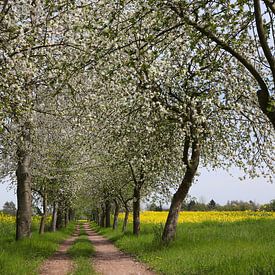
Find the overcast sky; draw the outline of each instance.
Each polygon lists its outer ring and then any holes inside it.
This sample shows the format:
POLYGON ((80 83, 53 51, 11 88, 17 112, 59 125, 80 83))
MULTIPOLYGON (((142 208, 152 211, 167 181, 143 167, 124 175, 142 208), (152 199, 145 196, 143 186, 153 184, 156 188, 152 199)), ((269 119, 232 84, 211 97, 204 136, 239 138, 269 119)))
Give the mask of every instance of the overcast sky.
MULTIPOLYGON (((190 195, 196 197, 200 201, 207 203, 212 199, 214 199, 216 203, 222 204, 226 204, 227 200, 240 200, 247 201, 251 200, 260 203, 268 203, 270 200, 275 199, 275 184, 266 183, 266 179, 260 178, 253 180, 248 179, 244 181, 240 181, 238 177, 242 174, 236 169, 232 169, 231 173, 235 175, 233 178, 230 174, 220 169, 220 170, 208 172, 208 171, 204 169, 200 169, 201 173, 197 182, 191 187, 190 191, 190 195)), ((7 201, 14 201, 16 204, 16 196, 13 190, 8 190, 8 185, 8 183, 0 184, 0 209, 2 209, 3 204, 7 201)))

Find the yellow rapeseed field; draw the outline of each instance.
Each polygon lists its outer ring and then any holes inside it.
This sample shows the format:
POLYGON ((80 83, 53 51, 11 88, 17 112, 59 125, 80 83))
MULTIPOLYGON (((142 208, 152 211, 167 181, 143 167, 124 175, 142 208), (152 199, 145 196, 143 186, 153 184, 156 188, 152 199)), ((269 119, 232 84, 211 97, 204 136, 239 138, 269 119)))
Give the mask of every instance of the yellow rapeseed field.
MULTIPOLYGON (((14 216, 2 213, 1 211, 0 213, 0 223, 15 223, 16 221, 16 216, 14 216)), ((41 217, 39 216, 33 216, 32 218, 32 222, 35 224, 39 224, 40 222, 41 217)), ((51 218, 49 215, 47 218, 47 222, 49 223, 51 219, 51 218)))
MULTIPOLYGON (((206 221, 229 222, 233 222, 251 219, 255 220, 264 219, 275 219, 275 212, 263 212, 257 211, 259 212, 249 211, 210 211, 204 212, 194 211, 181 211, 179 217, 179 223, 187 222, 196 223, 206 221)), ((167 211, 158 212, 156 211, 142 211, 140 219, 142 223, 165 223, 168 213, 167 211)), ((120 219, 123 219, 124 214, 120 212, 120 219)), ((129 221, 132 221, 132 215, 129 216, 129 221)))
POLYGON ((8 215, 1 212, 0 213, 0 223, 15 223, 16 217, 14 216, 8 215))

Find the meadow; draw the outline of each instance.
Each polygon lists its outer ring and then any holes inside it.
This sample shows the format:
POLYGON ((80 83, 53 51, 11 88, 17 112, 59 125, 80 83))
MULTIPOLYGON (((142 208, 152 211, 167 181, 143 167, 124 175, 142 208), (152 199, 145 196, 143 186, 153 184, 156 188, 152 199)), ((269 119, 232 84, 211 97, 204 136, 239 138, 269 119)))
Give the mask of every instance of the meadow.
POLYGON ((184 212, 180 214, 176 238, 174 242, 169 245, 163 245, 160 240, 167 212, 158 212, 146 211, 141 214, 141 233, 139 237, 136 237, 131 234, 131 222, 128 226, 128 230, 124 235, 121 231, 121 226, 115 231, 109 228, 100 228, 93 224, 94 228, 114 242, 121 249, 133 255, 139 260, 146 263, 153 269, 162 274, 231 274, 275 274, 275 212, 253 212, 249 211, 243 212, 184 212))

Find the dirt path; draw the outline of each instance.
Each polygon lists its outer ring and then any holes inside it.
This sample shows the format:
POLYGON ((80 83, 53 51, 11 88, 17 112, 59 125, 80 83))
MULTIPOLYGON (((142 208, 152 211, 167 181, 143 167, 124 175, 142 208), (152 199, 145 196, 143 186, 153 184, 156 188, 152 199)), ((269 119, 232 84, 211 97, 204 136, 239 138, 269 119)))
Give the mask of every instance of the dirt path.
POLYGON ((84 227, 87 233, 90 240, 93 244, 95 248, 96 252, 93 262, 95 270, 100 274, 107 275, 155 275, 155 273, 151 271, 144 265, 136 261, 128 255, 120 251, 108 240, 95 232, 91 230, 88 224, 84 224, 84 227))
POLYGON ((55 252, 53 256, 46 260, 42 265, 39 270, 39 274, 42 275, 63 275, 67 274, 71 271, 73 270, 73 262, 72 260, 66 252, 78 237, 79 233, 79 226, 77 226, 75 233, 68 239, 63 242, 59 247, 59 249, 55 252))

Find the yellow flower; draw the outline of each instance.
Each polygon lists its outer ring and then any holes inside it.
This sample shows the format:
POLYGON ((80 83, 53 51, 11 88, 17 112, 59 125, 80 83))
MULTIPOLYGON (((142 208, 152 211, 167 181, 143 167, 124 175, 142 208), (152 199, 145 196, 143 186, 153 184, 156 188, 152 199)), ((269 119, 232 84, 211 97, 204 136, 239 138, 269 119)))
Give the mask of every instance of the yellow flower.
MULTIPOLYGON (((258 212, 250 211, 206 211, 202 212, 196 211, 197 212, 187 211, 182 211, 179 215, 178 222, 181 223, 188 222, 193 223, 197 223, 205 221, 229 222, 233 222, 247 220, 271 219, 275 219, 275 212, 266 212, 256 211, 258 212)), ((167 219, 168 211, 156 212, 158 211, 142 211, 140 217, 141 223, 165 223, 166 219, 167 219)), ((120 213, 119 218, 123 220, 124 213, 120 213)), ((130 215, 129 219, 130 223, 133 220, 132 215, 130 215)))

